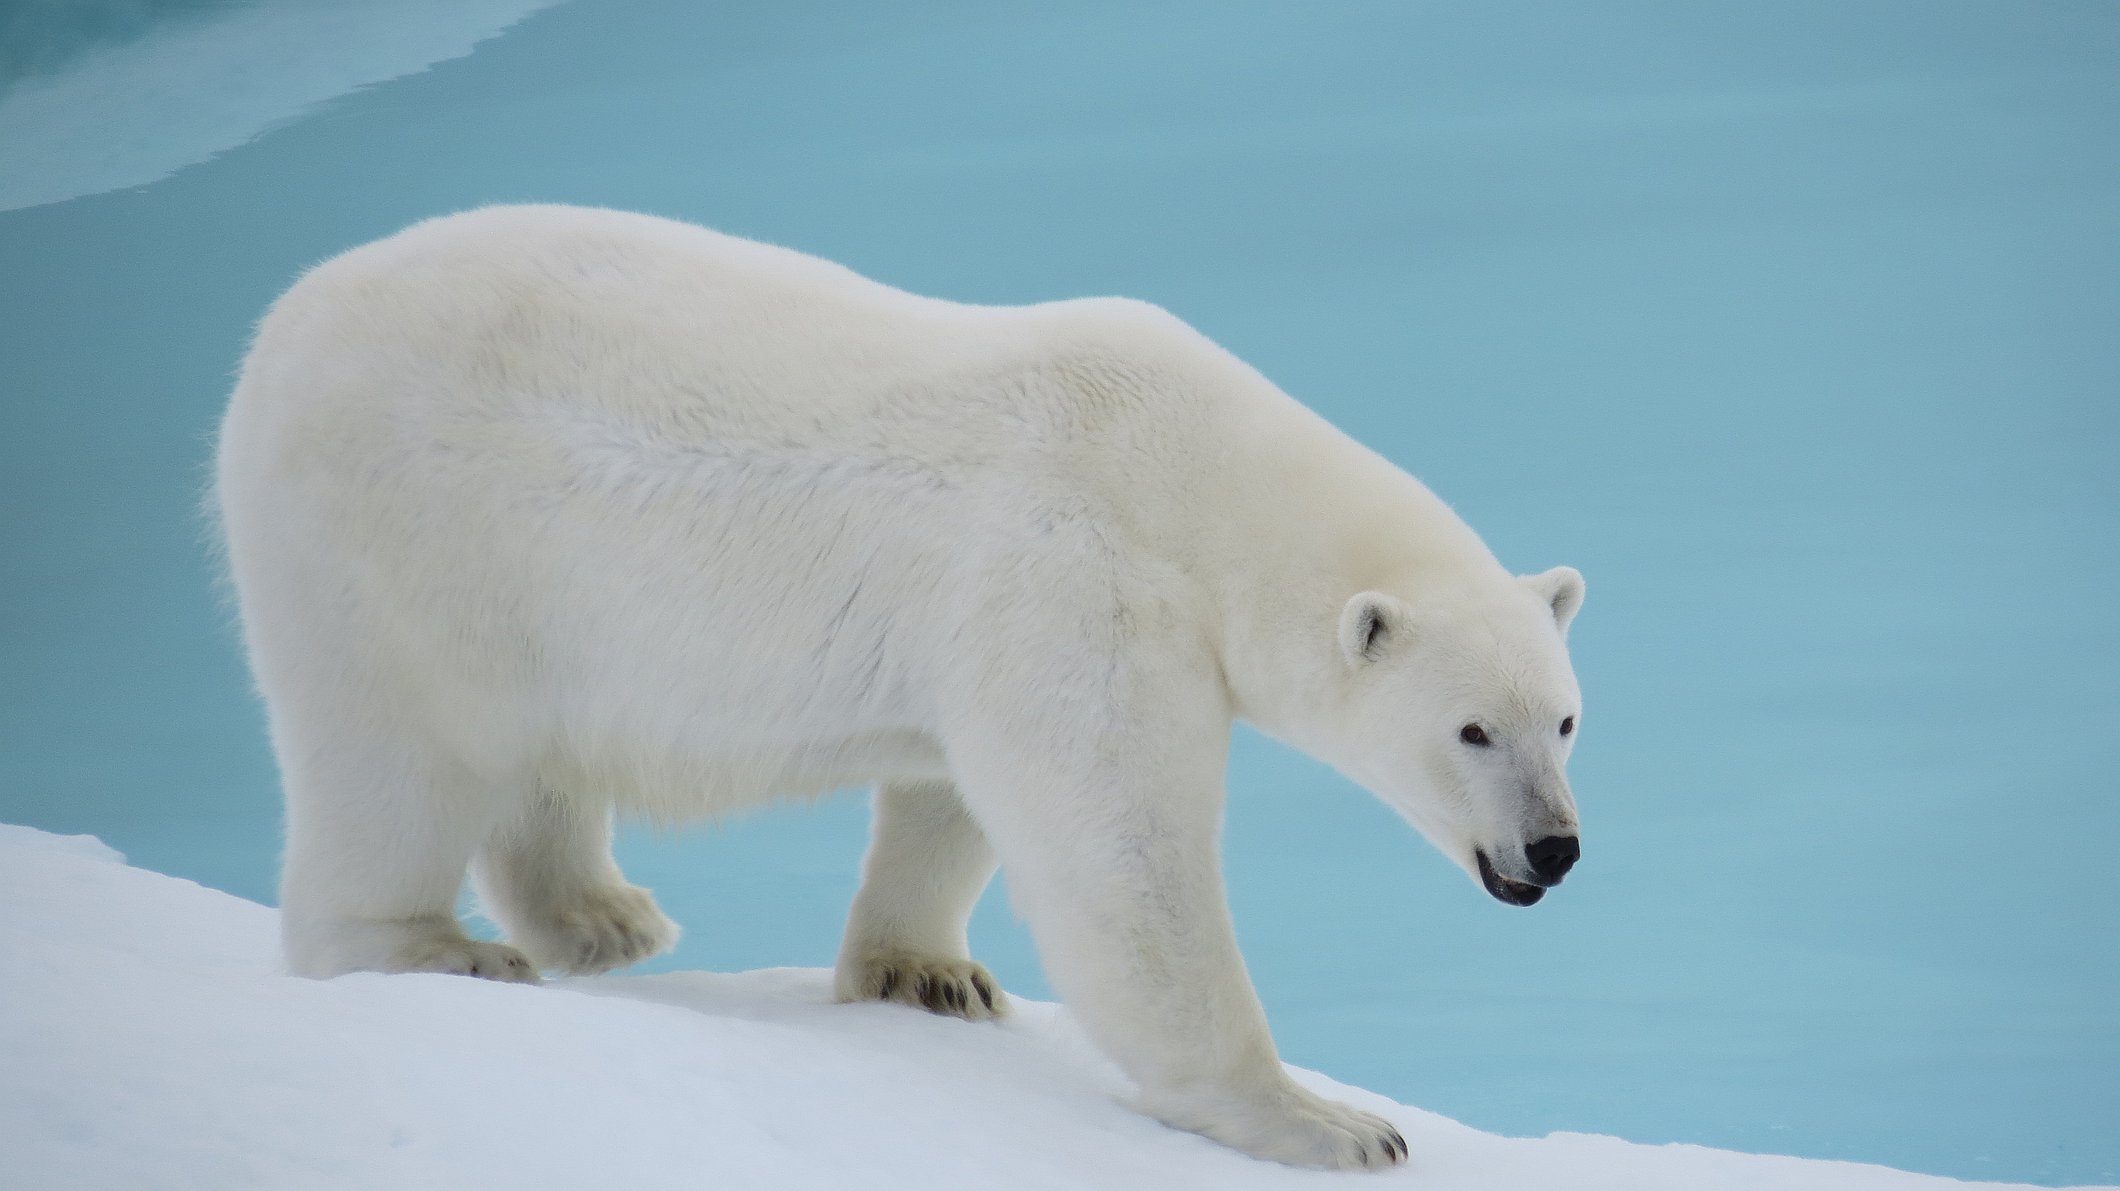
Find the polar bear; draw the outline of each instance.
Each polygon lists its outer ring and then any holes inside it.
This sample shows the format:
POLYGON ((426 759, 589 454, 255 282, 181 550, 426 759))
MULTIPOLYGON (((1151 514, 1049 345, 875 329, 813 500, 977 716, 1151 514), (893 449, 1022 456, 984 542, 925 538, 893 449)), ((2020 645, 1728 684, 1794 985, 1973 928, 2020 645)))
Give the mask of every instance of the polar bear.
POLYGON ((1563 770, 1581 708, 1563 637, 1584 593, 1573 569, 1515 578, 1439 499, 1177 319, 1143 302, 1103 299, 986 308, 917 297, 799 253, 640 214, 544 206, 489 208, 429 221, 315 267, 263 319, 220 430, 216 494, 246 642, 285 786, 284 947, 294 973, 437 971, 513 980, 614 968, 669 948, 678 930, 611 860, 612 813, 688 820, 860 784, 874 784, 874 835, 836 969, 840 998, 897 1000, 976 1020, 1004 1012, 1004 997, 966 949, 966 918, 999 862, 1056 990, 1158 1118, 1261 1157, 1322 1168, 1391 1165, 1407 1152, 1390 1123, 1303 1090, 1284 1073, 1235 943, 1217 859, 1228 737, 1238 716, 1358 779, 1502 901, 1528 906, 1576 859, 1577 817, 1563 770), (508 943, 473 941, 452 914, 467 868, 508 943))

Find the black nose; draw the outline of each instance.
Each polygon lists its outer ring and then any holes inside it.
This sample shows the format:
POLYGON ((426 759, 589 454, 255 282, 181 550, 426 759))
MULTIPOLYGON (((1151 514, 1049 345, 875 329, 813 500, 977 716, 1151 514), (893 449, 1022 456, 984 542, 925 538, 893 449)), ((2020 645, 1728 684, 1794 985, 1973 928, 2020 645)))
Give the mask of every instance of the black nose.
POLYGON ((1533 870, 1536 879, 1540 884, 1549 886, 1558 884, 1578 860, 1580 854, 1579 839, 1575 836, 1549 836, 1527 845, 1526 858, 1533 870))

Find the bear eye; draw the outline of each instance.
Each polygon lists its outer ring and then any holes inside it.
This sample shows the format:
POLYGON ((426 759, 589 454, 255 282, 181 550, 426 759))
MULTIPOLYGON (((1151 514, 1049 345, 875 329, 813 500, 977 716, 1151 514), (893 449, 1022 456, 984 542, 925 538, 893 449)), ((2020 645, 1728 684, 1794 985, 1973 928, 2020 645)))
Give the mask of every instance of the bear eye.
POLYGON ((1488 746, 1491 742, 1489 736, 1480 725, 1473 723, 1464 725, 1459 734, 1461 741, 1469 745, 1480 746, 1488 746))
POLYGON ((1564 718, 1561 722, 1559 729, 1560 734, 1564 736, 1572 734, 1575 728, 1575 717, 1571 716, 1564 718))

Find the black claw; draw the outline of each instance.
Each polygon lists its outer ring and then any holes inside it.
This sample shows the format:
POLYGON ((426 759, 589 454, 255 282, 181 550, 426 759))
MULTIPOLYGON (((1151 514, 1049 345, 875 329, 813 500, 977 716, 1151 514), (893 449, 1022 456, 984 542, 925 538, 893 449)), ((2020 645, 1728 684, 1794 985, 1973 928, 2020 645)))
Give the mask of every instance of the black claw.
POLYGON ((985 979, 975 974, 971 979, 972 986, 977 993, 986 1009, 991 1011, 994 1006, 992 992, 985 979))
POLYGON ((898 983, 898 973, 893 969, 886 969, 880 977, 877 996, 881 999, 889 1000, 896 990, 898 983))

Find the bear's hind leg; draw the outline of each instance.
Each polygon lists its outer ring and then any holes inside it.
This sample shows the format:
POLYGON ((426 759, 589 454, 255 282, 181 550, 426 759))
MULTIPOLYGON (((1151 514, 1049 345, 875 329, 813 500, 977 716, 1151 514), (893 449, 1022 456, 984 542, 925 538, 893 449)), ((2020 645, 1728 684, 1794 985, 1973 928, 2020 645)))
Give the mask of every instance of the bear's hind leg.
POLYGON ((586 805, 553 791, 540 791, 494 833, 478 856, 475 873, 483 911, 502 926, 508 938, 542 969, 588 975, 625 966, 672 949, 680 929, 663 914, 647 891, 626 882, 611 855, 612 823, 608 807, 586 805))
POLYGON ((1006 998, 985 968, 970 959, 966 931, 970 913, 996 868, 995 857, 982 832, 965 811, 953 786, 946 781, 886 782, 875 791, 872 841, 836 968, 836 994, 839 1001, 891 1000, 970 1020, 998 1017, 1006 1013, 1006 998))
POLYGON ((496 808, 493 792, 473 776, 412 741, 358 739, 345 720, 332 734, 303 734, 282 718, 275 731, 287 795, 288 832, 281 891, 283 944, 290 969, 299 976, 328 977, 356 971, 449 973, 516 982, 536 982, 536 971, 516 947, 468 938, 453 913, 473 848, 487 831, 496 808))

